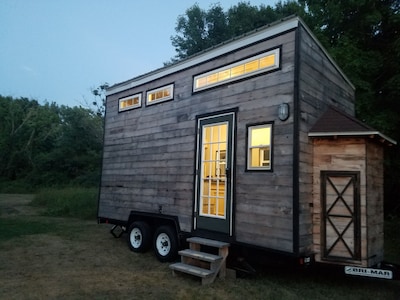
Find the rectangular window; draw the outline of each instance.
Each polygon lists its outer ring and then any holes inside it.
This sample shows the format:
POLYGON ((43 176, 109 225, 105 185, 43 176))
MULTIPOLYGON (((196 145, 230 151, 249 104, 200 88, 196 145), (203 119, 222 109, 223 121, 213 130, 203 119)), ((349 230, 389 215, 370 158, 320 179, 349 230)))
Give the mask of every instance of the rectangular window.
POLYGON ((141 102, 142 94, 140 93, 141 94, 137 94, 119 99, 119 112, 129 110, 135 108, 141 107, 141 102))
POLYGON ((173 94, 174 86, 175 85, 171 84, 170 85, 159 88, 153 90, 147 91, 146 101, 146 105, 149 105, 173 99, 173 94))
POLYGON ((272 158, 271 154, 272 132, 272 124, 262 124, 264 125, 248 126, 248 145, 247 170, 271 170, 272 166, 271 159, 272 158))
POLYGON ((194 77, 193 91, 195 92, 236 80, 248 77, 257 74, 271 70, 278 69, 280 65, 279 58, 280 49, 278 48, 241 61, 198 75, 194 77))

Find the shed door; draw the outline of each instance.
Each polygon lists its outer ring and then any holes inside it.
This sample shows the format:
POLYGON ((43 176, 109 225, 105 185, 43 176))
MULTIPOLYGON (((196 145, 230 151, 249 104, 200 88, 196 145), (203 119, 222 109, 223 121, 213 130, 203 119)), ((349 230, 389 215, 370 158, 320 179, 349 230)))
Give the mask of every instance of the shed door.
POLYGON ((194 215, 195 219, 194 225, 195 229, 203 229, 220 233, 232 235, 232 189, 233 167, 233 135, 234 113, 220 115, 198 119, 198 126, 196 172, 196 194, 194 215))
POLYGON ((321 242, 323 251, 322 258, 328 260, 360 260, 361 256, 361 238, 360 215, 360 198, 359 189, 360 183, 359 176, 359 172, 345 172, 321 171, 321 178, 322 204, 322 228, 321 242))

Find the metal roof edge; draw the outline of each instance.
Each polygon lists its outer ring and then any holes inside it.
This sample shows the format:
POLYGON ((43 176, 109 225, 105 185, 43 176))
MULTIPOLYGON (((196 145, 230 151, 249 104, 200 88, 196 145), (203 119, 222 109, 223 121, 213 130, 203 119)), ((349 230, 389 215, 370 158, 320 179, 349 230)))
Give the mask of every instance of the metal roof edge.
POLYGON ((106 96, 112 95, 131 88, 180 71, 207 61, 233 51, 268 38, 298 27, 301 21, 299 17, 295 16, 262 27, 232 40, 228 41, 183 60, 169 66, 163 67, 146 74, 136 77, 121 83, 116 84, 108 88, 106 92, 106 96))
POLYGON ((355 131, 353 132, 309 132, 308 135, 310 137, 321 137, 342 136, 364 136, 377 135, 393 145, 397 145, 397 142, 383 134, 378 131, 365 131, 359 132, 355 131))

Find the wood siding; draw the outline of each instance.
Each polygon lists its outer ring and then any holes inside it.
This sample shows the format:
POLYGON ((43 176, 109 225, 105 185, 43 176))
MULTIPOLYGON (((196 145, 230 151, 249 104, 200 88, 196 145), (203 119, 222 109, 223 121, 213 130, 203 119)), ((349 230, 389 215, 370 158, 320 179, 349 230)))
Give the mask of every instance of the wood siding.
POLYGON ((193 226, 192 221, 194 194, 194 174, 196 143, 196 116, 234 108, 238 108, 235 144, 235 193, 234 197, 235 217, 234 231, 237 241, 292 253, 293 219, 293 195, 292 184, 293 162, 293 115, 284 123, 277 118, 278 105, 282 103, 293 103, 294 73, 295 31, 291 31, 192 68, 107 97, 103 168, 99 212, 100 217, 126 221, 131 210, 135 210, 158 213, 160 207, 163 214, 178 215, 181 229, 190 232, 193 226), (276 47, 281 47, 281 70, 192 94, 192 80, 193 76, 276 47), (246 172, 247 138, 247 124, 273 122, 273 172, 246 172), (118 98, 142 92, 145 98, 145 91, 174 82, 174 99, 168 102, 118 113, 118 98))
POLYGON ((299 110, 298 114, 299 122, 299 199, 299 247, 298 251, 301 253, 308 253, 312 251, 312 207, 313 167, 312 159, 313 147, 308 135, 310 129, 329 106, 334 106, 346 112, 351 115, 355 114, 354 105, 354 99, 355 95, 354 87, 344 78, 342 74, 331 62, 319 45, 308 32, 304 27, 300 26, 299 61, 299 110))

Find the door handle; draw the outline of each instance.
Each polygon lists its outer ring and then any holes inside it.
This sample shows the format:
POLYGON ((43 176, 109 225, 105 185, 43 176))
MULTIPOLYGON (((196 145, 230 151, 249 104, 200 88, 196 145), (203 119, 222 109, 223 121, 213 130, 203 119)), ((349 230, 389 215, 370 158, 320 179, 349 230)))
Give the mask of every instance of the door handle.
POLYGON ((230 168, 226 168, 225 170, 226 174, 226 178, 230 178, 231 174, 231 169, 230 168))

